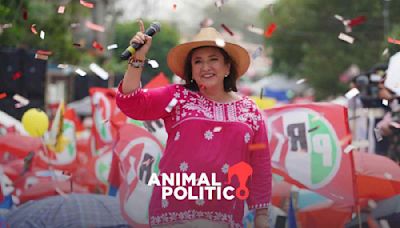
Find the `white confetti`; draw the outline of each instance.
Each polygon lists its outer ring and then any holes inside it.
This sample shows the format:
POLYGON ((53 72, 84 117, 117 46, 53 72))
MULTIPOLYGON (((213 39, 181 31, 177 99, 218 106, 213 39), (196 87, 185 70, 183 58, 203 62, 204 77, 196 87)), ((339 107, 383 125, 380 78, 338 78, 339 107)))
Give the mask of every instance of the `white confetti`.
POLYGON ((68 67, 68 65, 66 64, 58 64, 57 67, 61 69, 64 69, 68 67))
POLYGON ((172 111, 173 107, 178 103, 178 100, 175 98, 173 98, 169 103, 165 109, 168 113, 172 111))
POLYGON ((350 153, 350 152, 355 149, 357 148, 353 145, 348 145, 344 150, 343 152, 346 154, 350 153))
POLYGON ((387 48, 386 47, 382 53, 382 56, 387 56, 389 53, 389 49, 387 48))
POLYGON ((119 47, 118 46, 117 44, 110 44, 112 45, 108 45, 107 48, 109 50, 115 49, 119 47))
POLYGON ((248 25, 247 28, 247 30, 254 33, 259 35, 263 35, 264 34, 264 30, 260 28, 256 27, 255 27, 252 25, 248 25))
POLYGON ((344 18, 341 16, 337 14, 335 14, 334 17, 338 20, 343 22, 344 18))
POLYGON ((385 99, 383 99, 382 102, 383 105, 388 106, 389 105, 389 101, 385 99))
POLYGON ((213 132, 220 132, 222 129, 222 127, 215 127, 213 130, 213 132))
POLYGON ((13 99, 19 103, 15 104, 16 109, 17 108, 20 108, 25 106, 29 104, 29 100, 24 97, 20 96, 22 95, 16 94, 13 96, 13 99))
POLYGON ((258 47, 252 54, 252 58, 253 60, 260 56, 261 56, 263 48, 262 50, 262 47, 258 47))
POLYGON ((385 171, 384 175, 386 179, 391 180, 393 179, 393 177, 390 173, 386 172, 385 171))
POLYGON ((45 37, 45 32, 41 30, 40 33, 40 38, 43 40, 45 37))
POLYGON ((296 81, 297 86, 298 85, 303 83, 307 80, 303 78, 296 81))
POLYGON ((350 100, 351 99, 359 94, 361 92, 356 88, 352 88, 352 89, 348 91, 345 95, 346 98, 350 100))
POLYGON ((95 63, 91 63, 89 66, 90 70, 93 72, 102 79, 105 80, 106 80, 110 77, 109 76, 108 72, 107 72, 102 68, 96 64, 95 63))
POLYGON ((154 69, 159 67, 159 65, 157 61, 155 60, 148 60, 147 63, 154 69))
POLYGON ((216 45, 220 47, 224 47, 225 45, 225 41, 223 39, 219 38, 218 37, 215 41, 216 45))
POLYGON ((86 76, 87 74, 87 73, 79 68, 78 69, 77 68, 75 72, 81 76, 86 76))
POLYGON ((340 33, 338 37, 339 39, 351 44, 355 43, 354 42, 354 38, 344 33, 340 33))
POLYGON ((58 11, 56 11, 60 14, 64 14, 65 8, 65 6, 59 6, 58 11))
POLYGON ((48 60, 48 56, 46 55, 35 53, 35 59, 46 60, 48 60))

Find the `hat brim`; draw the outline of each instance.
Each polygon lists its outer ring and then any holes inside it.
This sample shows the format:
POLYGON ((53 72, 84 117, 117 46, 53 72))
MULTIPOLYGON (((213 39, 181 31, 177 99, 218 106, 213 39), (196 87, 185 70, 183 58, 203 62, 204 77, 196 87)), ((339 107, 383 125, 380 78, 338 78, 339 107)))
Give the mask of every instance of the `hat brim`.
POLYGON ((249 67, 250 63, 250 57, 247 50, 238 45, 229 42, 225 42, 225 46, 223 47, 218 46, 215 41, 194 41, 192 42, 185 43, 176 46, 170 50, 167 56, 167 63, 171 71, 178 76, 184 79, 184 69, 185 61, 189 53, 192 49, 205 46, 209 46, 218 47, 224 49, 233 60, 236 64, 238 75, 240 77, 245 74, 249 67))

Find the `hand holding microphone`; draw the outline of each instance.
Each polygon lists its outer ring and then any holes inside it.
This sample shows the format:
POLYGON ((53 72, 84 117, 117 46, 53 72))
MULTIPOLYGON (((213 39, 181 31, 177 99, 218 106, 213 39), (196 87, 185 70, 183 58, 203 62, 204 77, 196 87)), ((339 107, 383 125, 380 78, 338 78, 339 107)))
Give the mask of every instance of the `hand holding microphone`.
POLYGON ((121 54, 120 58, 121 60, 125 60, 129 59, 132 55, 136 55, 134 56, 141 59, 144 59, 151 45, 152 37, 155 34, 160 31, 160 24, 157 22, 153 22, 150 26, 145 32, 144 30, 144 26, 142 21, 141 20, 139 21, 140 25, 140 29, 141 31, 136 33, 136 34, 130 41, 131 45, 121 54))

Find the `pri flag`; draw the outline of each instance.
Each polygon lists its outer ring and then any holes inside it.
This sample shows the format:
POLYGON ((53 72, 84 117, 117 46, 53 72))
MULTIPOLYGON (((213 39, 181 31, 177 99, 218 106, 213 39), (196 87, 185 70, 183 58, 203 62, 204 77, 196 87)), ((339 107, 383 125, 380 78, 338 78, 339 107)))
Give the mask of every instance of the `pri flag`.
POLYGON ((351 137, 347 120, 347 108, 338 105, 323 103, 308 104, 286 105, 281 107, 265 110, 269 142, 273 172, 282 176, 290 183, 307 188, 331 199, 340 204, 348 206, 354 205, 355 201, 354 192, 354 186, 353 182, 354 178, 352 162, 352 153, 344 153, 343 151, 351 141, 351 137))

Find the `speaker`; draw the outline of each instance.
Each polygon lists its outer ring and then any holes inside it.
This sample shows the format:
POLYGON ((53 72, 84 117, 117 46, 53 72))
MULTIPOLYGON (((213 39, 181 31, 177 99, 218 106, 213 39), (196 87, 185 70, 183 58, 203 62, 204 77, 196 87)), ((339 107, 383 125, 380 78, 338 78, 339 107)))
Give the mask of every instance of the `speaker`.
POLYGON ((21 52, 14 49, 9 49, 5 48, 0 50, 0 92, 6 92, 7 94, 14 93, 22 91, 22 85, 21 78, 15 79, 13 75, 22 74, 22 63, 21 52))
POLYGON ((23 61, 22 62, 22 72, 23 76, 22 78, 23 87, 26 93, 26 96, 31 99, 44 99, 45 93, 46 73, 47 65, 47 61, 38 59, 35 59, 35 52, 25 52, 22 56, 23 61))

